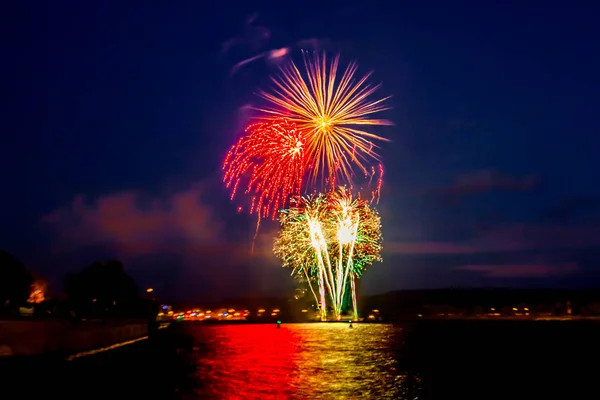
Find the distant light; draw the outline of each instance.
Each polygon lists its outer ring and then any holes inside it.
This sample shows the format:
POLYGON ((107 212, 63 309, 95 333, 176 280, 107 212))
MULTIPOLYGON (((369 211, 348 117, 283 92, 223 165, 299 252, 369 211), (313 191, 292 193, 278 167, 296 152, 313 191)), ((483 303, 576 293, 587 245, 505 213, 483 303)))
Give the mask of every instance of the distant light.
POLYGON ((231 313, 235 312, 235 309, 229 309, 228 312, 231 313))
POLYGON ((374 309, 373 311, 372 309, 372 312, 377 313, 379 313, 379 310, 378 309, 374 309))
POLYGON ((168 308, 168 306, 167 305, 163 305, 162 308, 163 310, 167 310, 168 308))
POLYGON ((518 311, 518 309, 516 308, 512 308, 513 311, 518 311))
POLYGON ((259 309, 258 312, 260 313, 264 313, 265 311, 265 309, 259 309))
POLYGON ((273 313, 277 313, 281 311, 279 309, 275 309, 274 308, 273 313))
POLYGON ((153 288, 149 288, 145 291, 148 293, 151 293, 155 290, 153 288))
POLYGON ((305 313, 309 310, 305 309, 304 309, 303 308, 302 313, 305 313))
POLYGON ((225 312, 221 315, 226 316, 228 315, 228 312, 225 312))

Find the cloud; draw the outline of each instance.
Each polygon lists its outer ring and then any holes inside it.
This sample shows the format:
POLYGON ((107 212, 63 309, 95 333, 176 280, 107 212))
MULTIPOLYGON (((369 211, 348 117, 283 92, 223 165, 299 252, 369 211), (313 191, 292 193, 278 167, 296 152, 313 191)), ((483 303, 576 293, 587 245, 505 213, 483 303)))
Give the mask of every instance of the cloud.
POLYGON ((255 13, 246 19, 243 31, 239 34, 228 39, 221 44, 221 54, 227 54, 233 47, 241 45, 250 47, 251 49, 256 50, 262 47, 269 39, 271 35, 270 31, 267 27, 254 24, 258 18, 259 15, 255 13))
POLYGON ((538 186, 540 182, 539 176, 535 174, 530 174, 520 177, 516 177, 503 174, 496 170, 485 169, 468 172, 458 175, 454 180, 453 184, 447 187, 438 188, 434 193, 444 196, 450 196, 452 200, 457 200, 461 198, 495 190, 514 191, 528 191, 538 186))
POLYGON ((560 204, 552 208, 546 212, 545 216, 550 219, 561 220, 565 220, 575 216, 580 213, 591 212, 600 206, 600 197, 596 196, 591 196, 589 197, 580 197, 574 198, 564 201, 560 204))
POLYGON ((579 266, 575 263, 571 262, 557 265, 545 264, 520 264, 498 265, 467 265, 454 268, 455 270, 459 270, 479 273, 488 278, 540 278, 561 277, 574 274, 579 272, 579 266))
POLYGON ((214 209, 201 201, 203 192, 201 186, 194 186, 187 190, 175 193, 165 199, 155 199, 149 198, 136 191, 126 191, 102 196, 88 202, 83 196, 77 196, 70 205, 54 211, 42 218, 42 222, 51 227, 58 235, 58 245, 62 248, 99 245, 108 246, 120 253, 135 254, 151 253, 172 249, 200 252, 212 251, 221 241, 224 228, 220 221, 215 218, 214 209))
POLYGON ((247 19, 242 33, 228 39, 221 44, 221 56, 231 52, 234 47, 238 47, 249 50, 252 54, 235 64, 230 71, 231 76, 235 75, 238 71, 249 64, 259 60, 264 60, 269 63, 274 64, 279 64, 284 60, 286 60, 292 49, 297 47, 303 49, 319 49, 325 42, 315 38, 310 38, 301 40, 289 46, 269 49, 267 45, 271 37, 271 32, 267 27, 254 25, 258 17, 258 14, 253 14, 247 19))
POLYGON ((536 224, 518 223, 478 232, 477 236, 468 240, 460 241, 398 242, 384 243, 384 251, 388 253, 411 254, 466 254, 548 250, 567 248, 591 248, 600 246, 600 227, 591 223, 587 224, 536 224))
POLYGON ((437 242, 431 241, 429 242, 384 242, 383 250, 385 253, 406 254, 462 254, 477 253, 476 249, 472 247, 469 243, 437 242))

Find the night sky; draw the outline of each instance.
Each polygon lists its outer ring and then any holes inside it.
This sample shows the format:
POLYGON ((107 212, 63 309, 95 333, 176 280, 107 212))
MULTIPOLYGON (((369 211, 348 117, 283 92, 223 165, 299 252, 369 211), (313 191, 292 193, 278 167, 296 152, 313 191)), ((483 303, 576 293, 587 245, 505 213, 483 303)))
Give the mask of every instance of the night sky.
POLYGON ((323 8, 325 2, 273 3, 185 1, 63 1, 49 2, 14 2, 0 13, 3 41, 1 195, 0 200, 0 246, 49 278, 58 291, 64 274, 102 258, 119 257, 143 288, 151 285, 162 297, 177 300, 256 295, 285 295, 293 286, 292 278, 269 253, 276 222, 262 222, 253 257, 249 256, 256 219, 238 213, 221 181, 221 164, 228 147, 237 139, 249 118, 248 105, 260 101, 255 94, 285 60, 271 51, 286 48, 297 62, 301 48, 341 52, 343 61, 358 60, 361 74, 373 70, 372 82, 383 82, 380 95, 393 95, 387 115, 396 125, 377 129, 392 140, 381 150, 387 173, 379 206, 384 230, 384 263, 372 266, 361 283, 364 294, 400 289, 450 287, 596 287, 600 281, 600 157, 600 102, 599 7, 553 2, 526 7, 523 2, 415 2, 423 5, 405 6, 402 2, 346 1, 323 8), (238 64, 260 54, 253 62, 238 64))

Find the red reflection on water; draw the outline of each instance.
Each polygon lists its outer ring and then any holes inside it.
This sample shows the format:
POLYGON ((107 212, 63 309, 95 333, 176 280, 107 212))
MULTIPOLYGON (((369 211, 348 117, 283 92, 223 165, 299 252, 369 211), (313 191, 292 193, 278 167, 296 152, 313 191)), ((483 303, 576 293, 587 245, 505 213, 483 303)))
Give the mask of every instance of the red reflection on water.
POLYGON ((199 355, 199 375, 206 385, 204 394, 212 398, 233 399, 271 399, 288 398, 294 391, 292 384, 297 373, 297 362, 301 348, 301 338, 284 326, 279 329, 274 325, 232 326, 207 327, 201 338, 209 347, 208 354, 199 355))

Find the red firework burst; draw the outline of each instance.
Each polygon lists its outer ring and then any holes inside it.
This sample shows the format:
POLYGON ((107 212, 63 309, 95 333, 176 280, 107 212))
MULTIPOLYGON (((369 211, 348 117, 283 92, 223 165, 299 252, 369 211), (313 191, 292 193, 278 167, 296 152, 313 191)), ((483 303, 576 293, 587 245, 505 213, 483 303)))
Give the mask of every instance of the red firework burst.
POLYGON ((231 200, 235 197, 240 184, 245 185, 245 194, 251 195, 250 208, 250 214, 256 212, 259 217, 275 217, 279 208, 284 208, 291 197, 300 194, 307 168, 305 152, 305 139, 301 131, 297 129, 295 124, 285 119, 278 119, 274 121, 256 123, 247 127, 244 136, 231 148, 226 157, 223 165, 224 175, 224 181, 227 187, 231 189, 231 200))

